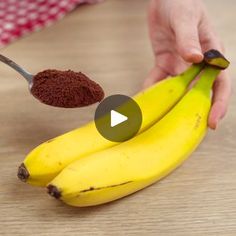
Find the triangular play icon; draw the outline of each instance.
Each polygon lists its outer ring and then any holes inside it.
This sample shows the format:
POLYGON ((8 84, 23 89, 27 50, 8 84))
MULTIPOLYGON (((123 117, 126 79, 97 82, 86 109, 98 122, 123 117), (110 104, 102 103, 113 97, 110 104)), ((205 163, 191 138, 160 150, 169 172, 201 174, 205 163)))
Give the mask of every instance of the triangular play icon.
POLYGON ((121 114, 121 113, 114 111, 116 110, 111 110, 111 127, 114 127, 128 120, 128 117, 121 114))

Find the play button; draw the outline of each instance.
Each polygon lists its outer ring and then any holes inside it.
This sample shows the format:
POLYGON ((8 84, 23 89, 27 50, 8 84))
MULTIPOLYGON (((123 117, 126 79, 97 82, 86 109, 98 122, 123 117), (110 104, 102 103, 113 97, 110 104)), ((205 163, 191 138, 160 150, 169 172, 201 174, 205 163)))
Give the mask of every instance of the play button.
POLYGON ((128 117, 123 115, 122 114, 117 112, 113 110, 111 112, 111 127, 114 127, 128 120, 128 117))
POLYGON ((123 95, 112 95, 103 100, 99 105, 96 110, 95 115, 95 121, 96 127, 99 133, 105 138, 111 141, 116 142, 122 142, 127 140, 135 136, 138 132, 141 126, 142 122, 142 114, 141 110, 136 102, 131 98, 127 96, 123 95))

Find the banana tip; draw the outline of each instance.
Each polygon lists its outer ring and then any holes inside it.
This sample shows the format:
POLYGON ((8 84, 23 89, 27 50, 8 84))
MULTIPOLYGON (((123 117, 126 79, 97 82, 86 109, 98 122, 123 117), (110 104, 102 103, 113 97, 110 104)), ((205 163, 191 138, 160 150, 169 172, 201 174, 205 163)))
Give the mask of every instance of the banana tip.
POLYGON ((25 165, 24 164, 23 162, 20 166, 19 166, 17 175, 20 180, 24 182, 28 181, 27 180, 30 176, 30 175, 25 165))
POLYGON ((61 195, 61 191, 55 186, 50 184, 50 185, 47 186, 47 188, 48 194, 57 199, 60 199, 61 195))

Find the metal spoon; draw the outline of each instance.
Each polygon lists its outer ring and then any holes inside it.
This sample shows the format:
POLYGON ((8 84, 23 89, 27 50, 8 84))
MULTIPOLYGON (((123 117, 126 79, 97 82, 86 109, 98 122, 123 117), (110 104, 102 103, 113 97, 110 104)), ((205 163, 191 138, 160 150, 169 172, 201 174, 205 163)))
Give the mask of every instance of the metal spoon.
POLYGON ((0 61, 4 63, 12 68, 22 75, 27 81, 29 85, 29 88, 30 90, 33 84, 33 79, 34 75, 31 74, 24 69, 20 66, 14 62, 10 59, 0 54, 0 61))

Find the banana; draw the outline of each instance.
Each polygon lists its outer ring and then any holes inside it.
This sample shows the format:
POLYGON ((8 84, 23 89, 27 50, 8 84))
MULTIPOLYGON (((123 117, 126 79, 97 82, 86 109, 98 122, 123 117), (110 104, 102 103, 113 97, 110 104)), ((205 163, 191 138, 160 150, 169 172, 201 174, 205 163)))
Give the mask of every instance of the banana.
MULTIPOLYGON (((21 165, 18 170, 18 177, 23 181, 33 185, 42 186, 46 185, 62 170, 70 163, 92 153, 108 148, 117 144, 117 143, 109 141, 102 137, 98 132, 93 121, 87 125, 48 141, 38 146, 29 154, 21 165)), ((185 93, 189 84, 200 72, 204 66, 204 63, 203 63, 193 65, 183 73, 175 77, 167 79, 136 95, 133 99, 137 102, 141 109, 143 114, 143 120, 140 132, 141 133, 163 117, 181 98, 185 93)))
POLYGON ((63 170, 48 186, 48 193, 56 198, 60 199, 68 205, 83 207, 97 205, 109 202, 123 197, 133 193, 146 187, 161 179, 172 171, 178 166, 193 152, 203 139, 207 131, 207 123, 208 115, 211 105, 211 87, 220 70, 207 65, 200 79, 195 85, 169 113, 162 119, 146 131, 130 140, 114 147, 95 153, 72 163, 63 170))

